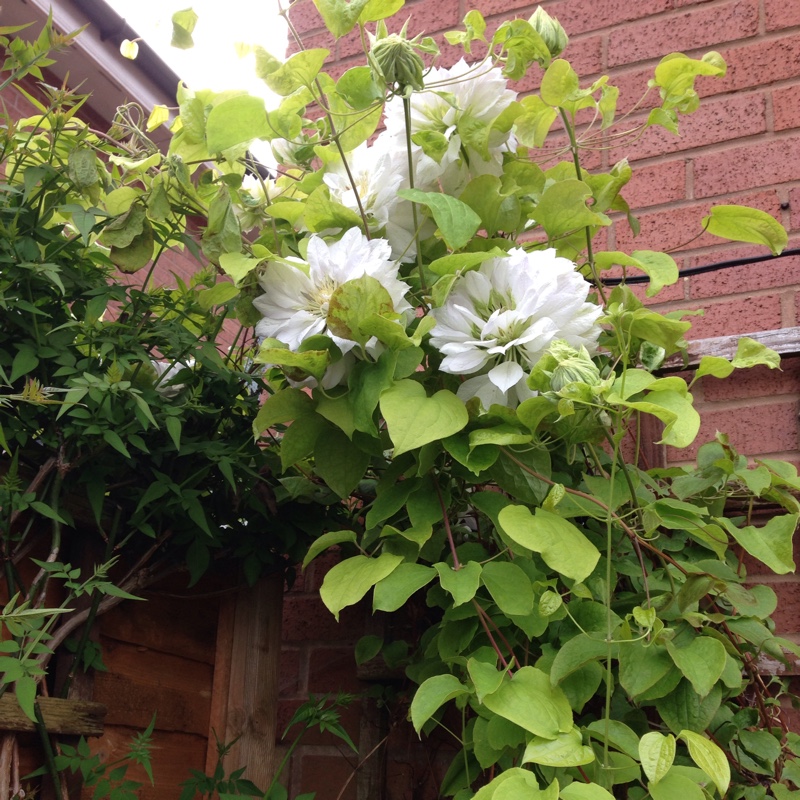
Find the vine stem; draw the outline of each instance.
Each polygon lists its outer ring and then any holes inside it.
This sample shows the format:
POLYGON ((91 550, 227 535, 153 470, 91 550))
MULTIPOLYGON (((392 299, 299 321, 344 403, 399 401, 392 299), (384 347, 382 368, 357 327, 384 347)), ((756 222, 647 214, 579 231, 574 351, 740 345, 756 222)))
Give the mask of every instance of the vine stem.
MULTIPOLYGON (((560 114, 570 142, 570 148, 573 158, 573 162, 575 166, 577 179, 582 181, 582 170, 578 153, 579 149, 575 135, 574 128, 565 110, 560 108, 560 114)), ((603 302, 603 306, 607 304, 607 300, 602 283, 597 272, 593 254, 592 238, 589 226, 585 226, 585 230, 587 249, 587 262, 589 265, 596 288, 603 302)))
POLYGON ((443 516, 443 521, 450 548, 453 559, 453 569, 456 571, 460 570, 462 566, 458 557, 447 510, 438 482, 433 475, 433 481, 443 516))
MULTIPOLYGON (((403 103, 405 128, 406 151, 408 167, 409 188, 414 190, 414 177, 411 135, 411 109, 409 97, 403 97, 402 101, 403 103)), ((412 218, 414 230, 414 236, 416 247, 416 256, 418 273, 420 281, 420 287, 423 293, 427 293, 427 287, 424 274, 419 236, 420 227, 418 223, 417 208, 416 203, 412 202, 412 218)))
POLYGON ((493 648, 497 654, 505 670, 511 675, 512 673, 510 665, 504 656, 495 639, 487 623, 487 618, 491 621, 487 613, 473 597, 472 603, 477 611, 480 622, 493 648))
MULTIPOLYGON (((564 487, 566 493, 581 497, 600 507, 610 514, 614 520, 631 539, 635 547, 638 543, 679 570, 683 575, 689 575, 688 571, 680 564, 646 540, 642 538, 603 502, 595 497, 582 491, 564 487)), ((501 447, 500 450, 512 461, 529 474, 547 484, 552 486, 557 483, 529 467, 519 460, 507 448, 501 447)))

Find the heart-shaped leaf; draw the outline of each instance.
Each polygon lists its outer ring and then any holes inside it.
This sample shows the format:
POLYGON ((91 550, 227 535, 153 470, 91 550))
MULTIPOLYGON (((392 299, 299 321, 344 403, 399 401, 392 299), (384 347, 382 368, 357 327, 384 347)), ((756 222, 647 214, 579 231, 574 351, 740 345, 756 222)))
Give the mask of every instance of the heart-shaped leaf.
POLYGON ((422 385, 412 380, 406 379, 396 383, 381 395, 380 408, 388 427, 389 434, 394 445, 394 455, 397 456, 431 442, 451 436, 465 427, 468 421, 468 414, 464 405, 452 392, 441 390, 428 399, 422 385))

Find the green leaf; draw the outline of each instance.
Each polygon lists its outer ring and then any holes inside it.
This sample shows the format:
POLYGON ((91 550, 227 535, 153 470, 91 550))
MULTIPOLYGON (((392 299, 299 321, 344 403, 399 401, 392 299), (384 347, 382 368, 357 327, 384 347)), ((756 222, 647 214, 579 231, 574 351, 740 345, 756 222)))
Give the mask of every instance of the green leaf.
POLYGON ((539 790, 535 775, 529 770, 516 767, 511 767, 503 771, 487 784, 479 789, 471 800, 516 800, 520 798, 527 800, 557 800, 558 794, 558 782, 554 781, 551 785, 553 791, 539 790))
POLYGON ((506 256, 506 253, 498 248, 492 248, 491 250, 483 252, 473 252, 452 254, 435 260, 428 265, 428 269, 435 274, 440 275, 453 275, 473 269, 477 267, 482 263, 493 258, 506 256))
POLYGON ((87 147, 77 147, 70 152, 68 158, 68 173, 70 178, 77 188, 84 189, 94 185, 100 180, 100 174, 98 169, 97 158, 94 151, 87 147))
POLYGON ((319 380, 324 374, 330 362, 330 350, 308 350, 304 352, 297 353, 284 348, 275 346, 275 340, 265 340, 254 360, 257 363, 276 365, 292 371, 297 370, 308 373, 319 380))
POLYGON ((469 694, 469 689, 464 685, 453 675, 444 674, 431 677, 422 682, 416 692, 410 706, 410 718, 415 729, 419 735, 423 726, 443 704, 455 698, 465 694, 469 694))
POLYGON ((693 761, 713 780, 720 793, 720 797, 724 797, 730 784, 731 776, 729 763, 723 751, 718 745, 701 735, 690 730, 682 730, 679 735, 686 743, 693 761))
POLYGON ((498 231, 515 231, 521 223, 521 208, 519 200, 514 194, 503 194, 500 178, 492 175, 482 175, 475 178, 466 186, 459 199, 477 213, 488 236, 495 236, 498 231))
POLYGON ((476 658, 470 658, 467 662, 467 668, 471 679, 475 687, 477 697, 479 702, 483 702, 484 697, 497 691, 504 679, 505 672, 497 670, 495 664, 479 660, 476 658))
POLYGON ((520 144, 526 147, 538 149, 542 147, 553 123, 558 115, 557 109, 547 104, 539 97, 535 95, 523 97, 521 104, 525 110, 515 121, 514 130, 520 144))
POLYGON ((318 439, 314 450, 315 464, 315 471, 324 479, 328 486, 342 498, 347 498, 363 477, 369 464, 370 456, 352 443, 343 431, 334 430, 318 439))
POLYGON ((191 7, 175 12, 172 16, 172 35, 171 46, 180 49, 191 49, 194 45, 192 35, 198 19, 198 16, 191 7))
POLYGON ((638 751, 643 770, 650 781, 656 783, 664 777, 671 767, 674 761, 676 750, 675 738, 671 734, 665 735, 654 731, 644 734, 640 740, 638 751))
POLYGON ((355 26, 361 14, 368 4, 368 0, 314 0, 314 4, 322 17, 326 27, 337 40, 349 33, 355 26))
POLYGON ((328 187, 323 185, 314 190, 305 201, 303 220, 310 231, 315 232, 321 231, 331 228, 347 230, 354 227, 359 228, 363 227, 363 221, 357 213, 343 205, 331 200, 328 187))
POLYGON ((760 365, 766 366, 772 369, 780 368, 780 355, 775 351, 767 347, 761 343, 749 337, 742 337, 738 340, 737 351, 731 363, 736 368, 748 368, 760 365))
POLYGON ((22 675, 15 682, 15 694, 21 709, 29 719, 35 722, 36 718, 35 708, 36 688, 37 684, 34 678, 27 675, 22 675))
POLYGON ((682 730, 687 729, 701 731, 707 728, 720 706, 722 695, 722 688, 717 684, 706 697, 701 700, 688 680, 683 679, 674 689, 656 701, 656 708, 662 719, 674 733, 678 733, 682 730))
POLYGON ((672 771, 659 781, 649 783, 648 788, 653 800, 707 800, 707 796, 699 785, 688 777, 672 771))
POLYGON ((792 540, 800 515, 796 514, 789 514, 773 517, 762 527, 748 526, 739 529, 730 519, 725 517, 716 519, 744 550, 766 565, 776 574, 784 574, 795 571, 796 567, 793 558, 792 540))
POLYGON ((298 416, 294 423, 285 430, 280 442, 280 450, 281 466, 284 472, 293 465, 313 454, 316 443, 319 437, 330 432, 330 427, 327 420, 320 415, 312 412, 298 416))
POLYGON ((376 558, 359 555, 347 559, 336 565, 326 573, 320 592, 320 596, 324 604, 334 615, 338 622, 340 610, 358 602, 373 586, 392 572, 403 561, 402 556, 384 553, 376 558))
POLYGON ((583 745, 580 729, 574 727, 569 731, 560 734, 554 739, 535 737, 528 743, 523 755, 521 763, 533 763, 553 767, 573 767, 589 764, 595 760, 594 751, 589 747, 583 745))
POLYGON ((336 91, 353 109, 363 110, 384 99, 384 92, 375 80, 375 76, 370 66, 358 66, 347 70, 337 82, 336 91))
POLYGON ((254 433, 258 436, 265 430, 270 428, 276 424, 288 422, 314 409, 314 402, 308 394, 297 388, 286 388, 266 398, 260 409, 253 424, 254 433))
POLYGON ((519 668, 510 680, 505 679, 498 690, 484 698, 484 705, 491 711, 536 735, 548 739, 554 739, 560 734, 573 730, 572 710, 566 697, 560 689, 552 686, 549 677, 542 671, 530 666, 519 668))
POLYGON ((226 281, 220 281, 212 287, 200 291, 197 297, 198 303, 204 310, 208 311, 217 306, 222 306, 235 297, 239 295, 239 291, 234 284, 226 281))
POLYGON ((391 17, 404 6, 405 0, 368 0, 359 17, 360 24, 382 20, 391 17))
POLYGON ((429 583, 436 576, 436 570, 425 565, 413 563, 402 563, 392 573, 375 585, 373 599, 373 610, 392 612, 403 606, 414 593, 429 583))
POLYGON ((533 607, 534 597, 530 578, 521 568, 509 561, 490 561, 484 565, 480 578, 497 605, 504 614, 511 615, 525 615, 530 613, 533 607))
POLYGON ((594 212, 586 206, 586 202, 592 195, 591 188, 583 181, 568 179, 553 184, 545 190, 532 213, 536 222, 540 224, 547 234, 549 239, 553 239, 575 230, 588 226, 606 226, 612 223, 606 215, 594 212))
POLYGON ((703 225, 707 232, 719 237, 731 240, 766 245, 773 255, 777 255, 784 250, 788 242, 788 234, 782 225, 769 214, 761 210, 737 205, 719 205, 712 208, 710 214, 703 219, 703 225))
POLYGON ((120 436, 114 431, 110 429, 106 429, 103 433, 103 438, 109 445, 126 458, 130 458, 130 454, 120 436))
POLYGON ((263 259, 256 258, 240 253, 223 253, 219 258, 219 262, 221 267, 226 274, 233 279, 234 283, 238 286, 251 271, 256 268, 263 259))
POLYGON ((334 335, 357 342, 363 346, 371 338, 372 334, 362 332, 360 322, 376 315, 384 318, 394 314, 393 301, 386 288, 374 277, 365 275, 348 281, 336 288, 330 298, 328 314, 326 319, 328 328, 334 335))
POLYGON ((213 107, 209 113, 206 124, 206 142, 209 153, 214 154, 258 138, 268 138, 269 132, 263 99, 247 95, 240 95, 224 101, 213 107))
POLYGON ((627 693, 634 698, 640 695, 658 683, 673 667, 672 661, 664 648, 653 643, 648 646, 642 641, 619 642, 619 677, 620 683, 627 693))
POLYGON ((678 647, 671 640, 666 643, 667 650, 673 661, 680 671, 691 683, 700 698, 706 697, 716 683, 724 671, 726 660, 726 652, 722 643, 715 639, 705 636, 696 636, 688 646, 678 647))
POLYGON ((428 399, 422 385, 413 380, 400 380, 380 396, 380 408, 386 422, 389 434, 393 444, 395 457, 403 453, 420 447, 425 444, 448 437, 464 428, 469 420, 465 405, 454 394, 446 390, 441 390, 428 399))
POLYGON ((733 364, 725 358, 713 356, 703 356, 701 359, 695 374, 696 378, 703 377, 709 375, 721 379, 727 378, 734 370, 733 364))
POLYGON ((613 796, 605 789, 595 783, 583 783, 576 781, 561 789, 560 796, 563 800, 612 800, 613 796))
POLYGON ((262 76, 264 80, 272 91, 281 96, 287 96, 303 87, 310 87, 319 73, 330 51, 325 49, 308 49, 295 54, 277 68, 262 76))
POLYGON ((512 505, 501 510, 499 514, 499 522, 505 532, 511 539, 529 550, 540 553, 543 560, 553 569, 563 575, 576 581, 583 581, 592 573, 600 557, 599 551, 578 528, 566 520, 541 508, 535 509, 535 517, 526 506, 512 505))
POLYGON ((311 545, 302 563, 303 571, 313 559, 331 547, 346 542, 356 542, 356 532, 349 530, 343 530, 341 531, 332 531, 324 534, 317 538, 311 545))
MULTIPOLYGON (((555 686, 588 663, 607 658, 609 647, 605 641, 592 637, 585 633, 581 633, 569 640, 560 647, 550 669, 550 678, 555 686)), ((558 601, 558 608, 561 604, 561 597, 556 594, 558 601)), ((544 598, 546 593, 541 596, 544 598)))
POLYGON ((134 273, 148 264, 153 256, 155 244, 153 231, 149 222, 145 219, 142 225, 142 232, 134 237, 130 244, 125 247, 112 246, 110 253, 110 259, 120 270, 126 273, 134 273))
POLYGON ((447 246, 453 250, 460 250, 469 242, 481 226, 481 218, 465 203, 449 195, 436 192, 425 192, 415 189, 400 189, 397 193, 401 198, 424 205, 429 208, 447 246))
POLYGON ((438 562, 433 565, 438 573, 442 588, 453 596, 453 606, 458 606, 473 599, 478 589, 482 570, 481 565, 475 561, 469 561, 457 570, 445 562, 438 562))

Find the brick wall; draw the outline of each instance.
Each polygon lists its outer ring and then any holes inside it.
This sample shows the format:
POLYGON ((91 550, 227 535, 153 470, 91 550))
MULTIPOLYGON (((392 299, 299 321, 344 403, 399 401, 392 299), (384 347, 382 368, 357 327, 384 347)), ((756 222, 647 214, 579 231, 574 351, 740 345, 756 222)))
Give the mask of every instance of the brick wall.
MULTIPOLYGON (((620 88, 620 111, 632 110, 661 56, 676 50, 698 57, 708 50, 718 50, 729 64, 724 79, 699 79, 697 88, 704 102, 694 115, 682 118, 680 138, 655 128, 625 151, 603 151, 584 162, 587 168, 608 168, 624 155, 630 159, 634 177, 624 193, 633 209, 640 209, 641 233, 635 240, 625 224, 615 224, 604 245, 609 249, 670 249, 681 268, 764 253, 764 249, 732 244, 701 234, 701 219, 713 204, 742 203, 770 212, 790 230, 790 248, 800 246, 800 3, 777 0, 552 0, 542 5, 565 26, 571 40, 566 55, 586 83, 604 73, 620 88)), ((662 292, 653 306, 660 309, 704 309, 704 317, 693 317, 693 339, 797 326, 800 256, 788 258, 685 278, 662 292)), ((745 454, 799 461, 800 359, 788 359, 779 374, 762 368, 736 374, 727 382, 704 378, 694 396, 703 419, 699 442, 712 438, 717 428, 730 433, 732 444, 745 454)), ((287 598, 285 665, 291 669, 291 697, 299 698, 307 687, 334 691, 340 686, 352 687, 352 669, 342 668, 342 649, 357 636, 352 619, 341 625, 339 638, 319 617, 327 614, 308 583, 287 598), (324 664, 329 657, 331 670, 311 676, 312 665, 324 664), (297 616, 315 619, 313 630, 297 616)), ((456 27, 469 9, 478 8, 488 20, 490 30, 510 16, 528 17, 536 7, 524 0, 410 0, 391 27, 393 31, 410 14, 410 32, 434 35, 456 27)), ((292 7, 291 18, 306 47, 326 47, 332 50, 327 69, 334 76, 361 62, 360 40, 353 34, 333 43, 311 0, 303 0, 292 7)), ((338 750, 322 742, 293 766, 293 791, 322 788, 317 800, 336 799, 338 777, 327 770, 338 750)), ((393 747, 387 768, 389 797, 420 797, 430 771, 408 747, 393 747)), ((794 576, 777 577, 752 563, 753 578, 771 584, 781 600, 776 619, 780 632, 800 641, 800 589, 794 576)), ((686 451, 662 450, 661 457, 674 464, 693 458, 696 448, 686 451)), ((535 69, 515 87, 521 92, 535 89, 542 74, 535 69)), ((631 119, 640 120, 657 101, 654 95, 638 106, 631 119)), ((438 63, 447 67, 461 56, 453 47, 438 63)), ((352 735, 359 734, 359 720, 348 720, 352 735)))

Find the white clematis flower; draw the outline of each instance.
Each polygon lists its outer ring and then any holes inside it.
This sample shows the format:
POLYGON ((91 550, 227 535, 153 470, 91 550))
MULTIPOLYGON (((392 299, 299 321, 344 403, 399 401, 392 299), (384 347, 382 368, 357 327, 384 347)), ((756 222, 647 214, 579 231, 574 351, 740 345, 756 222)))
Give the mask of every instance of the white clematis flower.
MULTIPOLYGON (((368 240, 357 228, 347 230, 340 240, 330 244, 318 236, 312 236, 308 242, 307 261, 293 258, 270 263, 259 282, 265 293, 254 300, 253 305, 265 316, 256 326, 257 336, 276 338, 295 351, 310 336, 324 334, 330 337, 345 355, 355 347, 355 342, 335 335, 327 329, 327 319, 330 300, 336 290, 348 281, 365 276, 376 278, 390 295, 395 312, 409 317, 413 309, 404 296, 410 287, 398 278, 398 264, 391 259, 391 248, 384 239, 368 240)), ((333 376, 342 362, 350 363, 351 359, 344 359, 329 369, 333 376)), ((330 385, 326 375, 325 385, 330 385)))
MULTIPOLYGON (((431 132, 443 135, 448 141, 447 149, 439 162, 428 156, 416 145, 412 146, 416 188, 434 188, 438 181, 448 193, 456 192, 466 184, 471 177, 486 173, 498 175, 502 172, 502 153, 514 147, 514 141, 510 132, 493 131, 488 142, 489 160, 485 160, 476 150, 462 142, 458 129, 459 124, 467 120, 490 126, 516 98, 516 92, 510 89, 499 68, 474 67, 461 59, 450 69, 434 68, 426 74, 424 91, 412 93, 410 104, 411 135, 422 132, 431 132)), ((398 141, 405 142, 405 118, 402 98, 394 97, 386 105, 386 134, 398 141)))
POLYGON ((385 146, 386 140, 379 137, 374 146, 369 146, 365 143, 346 154, 347 162, 357 192, 357 196, 346 170, 343 162, 339 161, 327 166, 323 180, 330 189, 331 199, 359 213, 358 197, 365 214, 381 227, 387 224, 399 200, 396 193, 401 186, 403 175, 395 170, 392 152, 385 146))
POLYGON ((527 252, 516 247, 504 258, 495 258, 483 263, 479 270, 468 272, 457 280, 445 304, 432 312, 437 322, 431 333, 431 343, 445 356, 440 369, 455 374, 477 374, 460 385, 458 395, 464 400, 477 396, 486 410, 494 403, 513 407, 534 394, 525 383, 527 375, 555 340, 563 340, 575 348, 585 347, 591 353, 595 352, 600 329, 597 321, 602 312, 600 307, 586 301, 591 285, 576 271, 573 262, 555 255, 555 250, 527 252))

